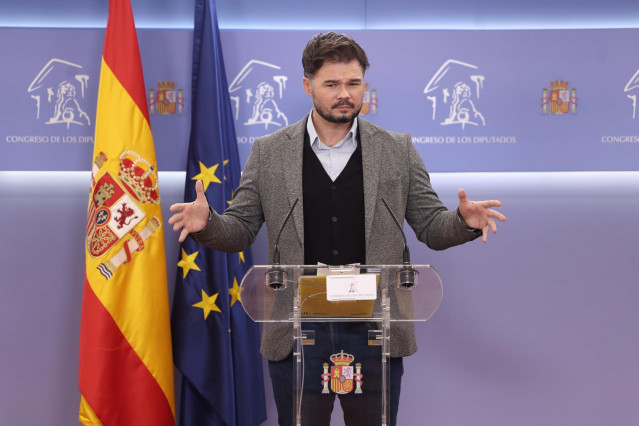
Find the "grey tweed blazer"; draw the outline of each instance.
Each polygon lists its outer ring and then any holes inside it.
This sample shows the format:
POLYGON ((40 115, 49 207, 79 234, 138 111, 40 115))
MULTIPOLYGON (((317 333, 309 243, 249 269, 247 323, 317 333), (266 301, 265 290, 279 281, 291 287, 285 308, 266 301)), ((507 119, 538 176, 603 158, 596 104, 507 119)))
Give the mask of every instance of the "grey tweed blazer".
MULTIPOLYGON (((410 135, 391 132, 358 117, 363 167, 365 210, 366 263, 370 265, 402 264, 403 239, 381 199, 384 198, 400 221, 403 217, 414 231, 418 239, 434 250, 440 250, 475 239, 477 234, 470 232, 461 224, 456 211, 447 210, 431 186, 423 161, 413 145, 410 135)), ((269 259, 271 259, 275 240, 280 227, 295 199, 299 199, 290 221, 283 230, 280 242, 281 265, 301 265, 304 261, 304 238, 302 177, 303 145, 307 116, 297 123, 255 140, 231 206, 222 215, 214 213, 206 228, 199 233, 191 234, 193 239, 216 250, 228 252, 241 252, 253 243, 263 223, 266 222, 269 244, 269 259)), ((261 347, 262 355, 272 361, 282 360, 291 353, 293 346, 293 331, 291 323, 268 323, 264 328, 261 347)), ((411 356, 417 349, 412 323, 393 323, 391 327, 391 357, 411 356)))

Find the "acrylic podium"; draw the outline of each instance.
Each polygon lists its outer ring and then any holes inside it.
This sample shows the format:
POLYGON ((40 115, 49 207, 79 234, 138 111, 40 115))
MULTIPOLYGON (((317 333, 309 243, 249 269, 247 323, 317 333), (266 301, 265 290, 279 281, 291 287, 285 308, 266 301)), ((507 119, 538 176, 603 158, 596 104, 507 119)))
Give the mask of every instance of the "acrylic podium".
MULTIPOLYGON (((241 299, 245 310, 252 320, 263 323, 262 339, 273 339, 272 330, 292 325, 293 359, 292 375, 294 384, 292 417, 294 425, 304 425, 330 414, 335 399, 339 399, 345 415, 363 419, 358 424, 387 425, 389 410, 390 356, 394 338, 413 338, 415 322, 424 322, 434 314, 442 298, 442 283, 436 271, 428 265, 353 265, 336 267, 310 266, 269 265, 252 267, 243 278, 241 285, 241 299)), ((271 341, 266 344, 291 344, 271 341)))

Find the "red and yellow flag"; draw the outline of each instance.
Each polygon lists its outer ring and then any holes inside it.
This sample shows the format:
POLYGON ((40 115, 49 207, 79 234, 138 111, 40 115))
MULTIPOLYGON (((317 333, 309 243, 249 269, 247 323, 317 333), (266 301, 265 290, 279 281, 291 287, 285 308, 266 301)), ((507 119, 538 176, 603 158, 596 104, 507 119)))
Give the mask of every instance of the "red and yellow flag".
POLYGON ((135 28, 129 0, 110 0, 99 84, 91 194, 89 202, 86 235, 86 264, 79 351, 80 421, 86 425, 175 425, 172 354, 164 243, 155 151, 149 121, 142 70, 135 28))

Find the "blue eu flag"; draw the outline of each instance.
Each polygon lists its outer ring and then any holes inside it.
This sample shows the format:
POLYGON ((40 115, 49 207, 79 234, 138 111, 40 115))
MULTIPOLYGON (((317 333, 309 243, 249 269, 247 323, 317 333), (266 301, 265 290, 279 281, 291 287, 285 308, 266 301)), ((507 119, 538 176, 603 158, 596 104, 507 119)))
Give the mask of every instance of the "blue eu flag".
MULTIPOLYGON (((261 358, 258 351, 260 331, 243 310, 239 287, 242 277, 252 263, 250 251, 229 254, 213 251, 187 238, 181 247, 177 281, 175 289, 171 322, 175 365, 182 374, 179 405, 179 424, 187 426, 198 425, 257 426, 266 419, 261 358)), ((192 120, 185 190, 185 202, 195 200, 195 180, 202 180, 209 204, 218 212, 224 211, 231 201, 233 191, 239 183, 240 169, 233 119, 223 61, 214 0, 196 0, 193 49, 192 94, 192 120)))

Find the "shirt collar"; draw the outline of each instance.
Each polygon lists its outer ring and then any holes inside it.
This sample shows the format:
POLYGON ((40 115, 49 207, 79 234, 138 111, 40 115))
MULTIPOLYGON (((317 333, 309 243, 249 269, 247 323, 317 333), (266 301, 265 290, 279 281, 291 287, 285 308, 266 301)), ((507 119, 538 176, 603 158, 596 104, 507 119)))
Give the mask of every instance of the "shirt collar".
POLYGON ((307 130, 309 137, 311 147, 316 146, 317 148, 324 149, 338 148, 347 142, 356 146, 357 142, 357 134, 358 122, 357 118, 353 120, 353 123, 349 131, 342 141, 341 141, 334 146, 330 148, 320 141, 312 120, 312 112, 308 115, 307 126, 307 130))

